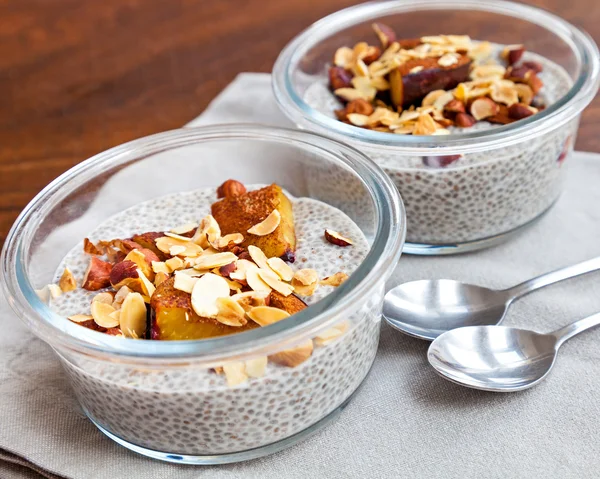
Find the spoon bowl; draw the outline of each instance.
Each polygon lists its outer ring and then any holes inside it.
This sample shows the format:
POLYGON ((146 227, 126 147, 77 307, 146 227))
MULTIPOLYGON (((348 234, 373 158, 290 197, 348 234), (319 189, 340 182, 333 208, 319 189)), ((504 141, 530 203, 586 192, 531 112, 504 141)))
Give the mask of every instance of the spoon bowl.
POLYGON ((505 292, 447 279, 439 280, 421 280, 409 282, 395 287, 386 294, 383 310, 383 315, 388 323, 393 327, 409 335, 428 340, 432 340, 445 332, 453 329, 467 326, 494 325, 502 320, 508 306, 508 297, 505 292))
POLYGON ((521 390, 534 386, 548 375, 555 361, 559 343, 554 334, 543 334, 521 329, 498 326, 487 326, 483 327, 466 327, 449 331, 433 341, 428 351, 428 360, 439 374, 453 382, 477 389, 500 392, 509 392, 521 390))

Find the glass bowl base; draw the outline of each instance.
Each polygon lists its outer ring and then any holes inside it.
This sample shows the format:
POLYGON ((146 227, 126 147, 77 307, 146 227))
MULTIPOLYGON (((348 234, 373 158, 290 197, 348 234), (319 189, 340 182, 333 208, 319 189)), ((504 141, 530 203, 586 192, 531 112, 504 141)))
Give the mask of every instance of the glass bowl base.
POLYGON ((477 240, 453 244, 432 244, 411 242, 407 240, 404 245, 402 252, 404 254, 408 254, 426 256, 437 256, 459 254, 485 249, 503 243, 520 234, 526 229, 541 219, 550 210, 557 200, 555 200, 552 204, 536 217, 524 224, 504 233, 477 240))

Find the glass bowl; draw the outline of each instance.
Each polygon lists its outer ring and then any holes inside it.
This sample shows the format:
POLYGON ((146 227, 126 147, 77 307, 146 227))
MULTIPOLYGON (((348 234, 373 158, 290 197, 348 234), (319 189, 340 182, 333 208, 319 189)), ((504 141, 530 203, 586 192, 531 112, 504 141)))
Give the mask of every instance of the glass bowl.
POLYGON ((151 457, 180 463, 209 464, 239 461, 271 453, 292 444, 337 416, 369 371, 378 346, 384 284, 398 262, 405 237, 405 219, 402 201, 389 177, 361 153, 337 141, 312 133, 252 125, 229 125, 175 130, 150 136, 110 149, 72 168, 45 188, 25 209, 12 228, 2 254, 2 285, 14 310, 30 329, 57 352, 84 412, 105 434, 124 446, 151 457), (309 197, 333 205, 347 214, 362 231, 370 246, 368 254, 349 279, 319 302, 276 324, 225 337, 188 341, 148 341, 111 336, 79 326, 56 314, 38 296, 35 290, 56 280, 56 270, 65 254, 80 243, 91 230, 111 216, 141 202, 170 194, 217 186, 230 177, 248 184, 276 182, 295 197, 309 197), (315 342, 312 357, 294 369, 268 363, 265 375, 229 388, 224 375, 215 374, 212 368, 286 351, 343 323, 344 333, 330 344, 315 342))
POLYGON ((280 54, 273 69, 273 88, 278 103, 283 112, 301 128, 325 134, 357 148, 383 167, 400 190, 407 212, 407 242, 403 252, 419 254, 447 254, 482 248, 504 240, 543 214, 557 199, 563 188, 566 167, 575 142, 580 114, 598 91, 599 73, 598 49, 588 35, 555 15, 534 7, 505 1, 454 0, 394 0, 363 4, 345 9, 321 19, 291 41, 280 54), (441 136, 418 136, 398 135, 355 127, 336 120, 333 111, 337 102, 328 90, 327 69, 337 48, 363 41, 378 45, 371 28, 373 21, 388 24, 404 38, 443 34, 466 34, 473 38, 500 44, 524 44, 527 50, 523 60, 544 60, 546 80, 555 82, 561 97, 546 109, 522 121, 489 129, 465 129, 463 133, 441 136))

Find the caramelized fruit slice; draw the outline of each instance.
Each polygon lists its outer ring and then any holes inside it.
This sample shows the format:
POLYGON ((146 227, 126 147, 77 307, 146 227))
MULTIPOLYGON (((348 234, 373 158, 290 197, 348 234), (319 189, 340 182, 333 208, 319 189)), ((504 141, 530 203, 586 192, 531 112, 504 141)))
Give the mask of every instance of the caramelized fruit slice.
POLYGON ((174 288, 174 277, 160 284, 151 298, 152 315, 151 334, 153 340, 176 340, 203 339, 226 335, 258 327, 250 321, 245 326, 237 327, 228 326, 220 323, 215 319, 205 318, 196 315, 191 306, 191 298, 189 294, 174 288))
POLYGON ((258 247, 269 257, 280 257, 295 251, 296 243, 292 205, 279 186, 274 184, 263 188, 233 197, 226 197, 212 205, 212 214, 220 226, 222 235, 242 232, 245 237, 242 247, 253 245, 258 247), (258 236, 244 233, 270 215, 276 209, 279 213, 281 218, 279 226, 271 233, 263 236, 258 236))

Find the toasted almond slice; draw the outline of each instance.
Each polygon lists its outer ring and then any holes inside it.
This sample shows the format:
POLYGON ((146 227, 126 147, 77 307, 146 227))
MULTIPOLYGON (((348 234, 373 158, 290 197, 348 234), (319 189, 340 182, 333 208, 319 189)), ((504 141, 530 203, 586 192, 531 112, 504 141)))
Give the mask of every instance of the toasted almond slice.
POLYGON ((59 286, 62 292, 67 292, 75 290, 77 288, 77 284, 75 279, 71 271, 66 267, 59 281, 59 286))
POLYGON ((185 241, 180 239, 167 236, 163 236, 155 240, 156 245, 159 250, 165 253, 168 253, 174 256, 179 255, 189 257, 197 257, 202 252, 202 248, 197 244, 191 241, 185 241))
POLYGON ((267 257, 261 249, 253 245, 248 245, 248 252, 253 260, 259 268, 269 269, 268 261, 267 257))
POLYGON ((175 234, 180 235, 190 232, 195 229, 198 225, 196 223, 190 222, 191 223, 186 223, 177 227, 170 229, 170 232, 175 234))
POLYGON ((186 269, 182 269, 175 272, 178 274, 183 274, 195 277, 199 277, 211 271, 207 270, 197 270, 193 268, 188 268, 186 269))
POLYGON ((91 305, 91 314, 95 322, 100 326, 108 329, 119 326, 119 321, 109 315, 116 311, 111 305, 100 301, 93 301, 91 305))
POLYGON ((131 293, 126 296, 120 310, 120 317, 119 321, 121 330, 124 336, 134 338, 141 338, 145 335, 146 329, 146 317, 147 311, 145 302, 141 294, 137 293, 131 293))
POLYGON ((258 378, 264 376, 268 360, 266 356, 262 356, 264 357, 259 357, 248 360, 245 361, 245 370, 246 374, 250 377, 258 378))
POLYGON ((273 232, 280 225, 281 217, 279 211, 275 209, 261 222, 248 229, 248 233, 258 236, 264 236, 269 234, 273 232))
POLYGON ((249 318, 261 326, 267 326, 274 323, 286 318, 290 316, 287 312, 281 309, 276 308, 267 306, 260 306, 250 309, 247 314, 249 318))
POLYGON ((215 243, 210 243, 213 248, 218 249, 224 249, 232 245, 237 245, 241 244, 244 240, 244 236, 239 233, 232 233, 234 234, 229 234, 221 237, 217 239, 215 243))
POLYGON ((281 281, 279 277, 273 270, 260 268, 258 272, 261 279, 274 290, 285 296, 289 296, 294 290, 294 288, 288 284, 281 281))
POLYGON ((236 301, 230 297, 218 297, 216 303, 218 309, 218 313, 216 317, 217 321, 228 326, 239 327, 244 326, 247 322, 245 315, 245 311, 241 305, 236 301))
POLYGON ((191 294, 195 285, 199 278, 193 277, 189 275, 179 272, 175 273, 175 278, 173 287, 181 291, 191 294))
POLYGON ((225 279, 212 273, 207 273, 197 280, 191 294, 191 300, 192 308, 199 316, 209 318, 216 318, 219 311, 216 300, 221 297, 229 297, 230 291, 229 286, 225 279))
POLYGON ((68 317, 68 319, 76 323, 81 323, 93 319, 93 316, 86 314, 76 314, 68 317))
POLYGON ((369 122, 369 116, 363 114, 355 113, 346 114, 348 119, 353 125, 358 126, 364 126, 368 124, 369 122))
POLYGON ((313 351, 313 343, 310 339, 293 348, 282 351, 273 355, 269 356, 270 360, 279 365, 289 367, 296 367, 309 359, 313 351))
POLYGON ((246 281, 246 274, 247 270, 251 267, 257 267, 254 263, 248 260, 242 259, 238 259, 236 266, 237 266, 236 270, 230 273, 229 277, 233 280, 238 281, 246 281))
POLYGON ((138 268, 136 271, 137 271, 140 279, 142 283, 142 293, 149 298, 151 297, 155 290, 156 289, 152 282, 148 279, 141 269, 138 268))
POLYGON ((203 248, 209 247, 210 243, 216 242, 221 235, 220 227, 218 223, 212 215, 208 215, 202 219, 198 228, 192 239, 193 242, 199 245, 203 248))
POLYGON ((120 310, 116 310, 109 314, 109 317, 114 320, 117 321, 120 323, 120 315, 121 311, 120 310))
POLYGON ((301 296, 312 296, 319 285, 318 281, 308 285, 304 285, 300 283, 293 279, 292 284, 295 293, 301 296))
POLYGON ((54 284, 48 284, 47 286, 50 296, 54 299, 58 298, 62 293, 63 292, 61 288, 58 285, 54 284))
POLYGON ((246 312, 250 311, 252 308, 260 306, 266 306, 266 300, 270 293, 271 292, 253 291, 246 291, 248 292, 238 293, 231 296, 231 299, 236 300, 244 310, 246 312))
MULTIPOLYGON (((334 94, 337 96, 343 99, 343 100, 350 101, 358 99, 362 99, 369 100, 368 95, 354 88, 345 87, 334 90, 334 94)), ((376 95, 376 90, 374 87, 373 89, 376 95)))
POLYGON ((92 298, 92 302, 100 302, 105 303, 111 305, 113 302, 115 298, 114 294, 110 292, 102 292, 97 294, 92 298))
POLYGON ((271 292, 271 288, 261 277, 259 273, 260 269, 256 266, 248 268, 246 272, 246 281, 248 285, 252 290, 256 291, 260 291, 269 293, 271 292))
POLYGON ((338 338, 342 336, 348 329, 349 325, 347 321, 344 321, 339 324, 323 332, 315 337, 314 340, 315 344, 321 346, 325 346, 333 342, 338 338))
POLYGON ((150 278, 154 278, 154 272, 152 268, 148 263, 145 256, 142 252, 137 249, 133 249, 133 250, 129 252, 126 256, 124 260, 128 260, 133 262, 143 271, 146 276, 150 278))
POLYGON ((306 268, 308 269, 301 269, 295 272, 293 280, 300 284, 307 286, 318 282, 318 274, 316 270, 306 268))
POLYGON ((156 273, 154 281, 154 286, 157 287, 165 281, 169 279, 169 275, 165 273, 161 272, 157 273, 156 273))
POLYGON ((181 258, 177 257, 173 257, 165 261, 165 265, 167 266, 169 274, 184 267, 184 262, 181 258))
MULTIPOLYGON (((156 273, 161 273, 170 274, 172 271, 169 267, 166 262, 162 262, 152 261, 152 270, 156 273)), ((182 259, 178 258, 176 258, 180 260, 182 259)))
POLYGON ((350 48, 345 46, 337 49, 334 55, 334 65, 345 68, 350 65, 353 60, 354 56, 354 51, 350 48))
POLYGON ((248 378, 245 372, 245 364, 242 362, 229 362, 222 366, 227 382, 228 386, 231 387, 244 383, 248 378))
POLYGON ((229 286, 230 290, 235 292, 236 294, 241 292, 242 286, 241 284, 236 281, 233 281, 225 277, 224 279, 225 279, 229 286))
POLYGON ((195 261, 194 269, 201 270, 206 269, 210 269, 226 265, 237 261, 237 256, 230 252, 224 252, 205 256, 202 256, 195 261))
POLYGON ((320 284, 324 286, 330 286, 337 287, 341 285, 344 281, 348 279, 348 275, 342 272, 338 272, 333 275, 325 278, 320 281, 320 284))
POLYGON ((166 232, 163 234, 167 237, 173 238, 179 240, 183 242, 189 242, 193 240, 191 239, 193 238, 184 236, 170 232, 166 232))
POLYGON ((324 234, 325 238, 329 243, 342 247, 353 245, 353 242, 349 239, 343 236, 337 232, 332 230, 326 229, 324 234))
POLYGON ((268 266, 283 280, 288 282, 292 280, 294 273, 291 267, 284 261, 278 257, 272 257, 267 260, 268 266))
POLYGON ((132 291, 129 287, 125 286, 122 286, 117 292, 114 297, 112 304, 113 308, 117 309, 117 310, 121 308, 123 302, 127 296, 128 294, 132 293, 132 291))
POLYGON ((458 63, 458 57, 456 54, 452 53, 447 53, 438 59, 438 64, 443 67, 447 67, 452 65, 458 63))

